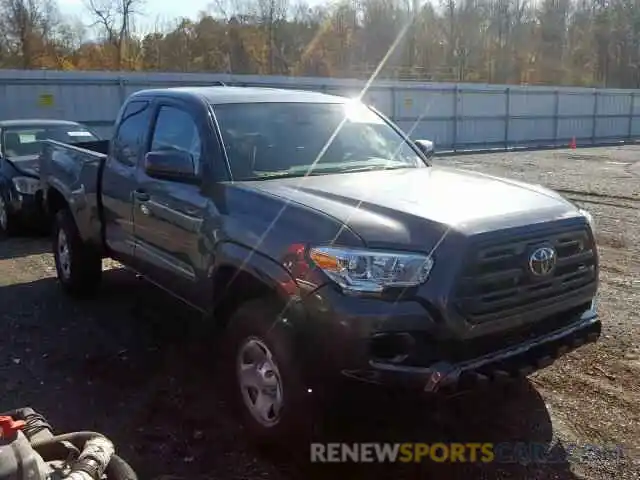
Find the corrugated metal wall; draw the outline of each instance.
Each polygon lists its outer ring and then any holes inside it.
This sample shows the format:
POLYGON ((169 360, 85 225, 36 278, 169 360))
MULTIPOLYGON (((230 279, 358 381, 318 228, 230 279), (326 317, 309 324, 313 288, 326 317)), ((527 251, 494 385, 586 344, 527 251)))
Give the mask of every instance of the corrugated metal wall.
MULTIPOLYGON (((438 150, 557 146, 567 145, 574 136, 579 144, 595 144, 640 138, 640 97, 635 90, 618 90, 462 84, 402 82, 376 82, 369 86, 363 99, 389 116, 414 138, 434 139, 438 150)), ((366 82, 345 79, 245 76, 217 74, 181 74, 85 72, 21 71, 0 70, 1 119, 20 118, 63 118, 84 122, 106 135, 110 133, 112 123, 123 100, 131 93, 140 89, 192 85, 210 85, 218 80, 231 85, 265 86, 314 90, 349 96, 358 95, 366 82)))

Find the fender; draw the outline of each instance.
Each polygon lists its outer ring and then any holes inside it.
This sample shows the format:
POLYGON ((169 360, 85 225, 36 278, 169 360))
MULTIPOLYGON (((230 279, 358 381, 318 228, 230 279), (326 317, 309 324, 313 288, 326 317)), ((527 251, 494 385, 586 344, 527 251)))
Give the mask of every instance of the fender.
MULTIPOLYGON (((286 268, 275 260, 263 254, 236 243, 224 242, 219 245, 217 258, 209 273, 214 287, 214 298, 225 293, 215 290, 216 282, 212 281, 221 268, 232 267, 252 276, 256 280, 275 293, 286 307, 273 327, 279 330, 283 337, 288 342, 292 352, 309 383, 308 387, 315 389, 319 386, 314 382, 315 375, 316 361, 319 357, 313 343, 313 326, 309 323, 304 298, 318 288, 309 289, 300 286, 286 268)), ((223 291, 227 286, 222 286, 223 291)))
MULTIPOLYGON (((232 267, 249 274, 276 293, 281 300, 287 304, 301 298, 301 290, 292 276, 280 263, 259 252, 233 242, 223 242, 218 247, 214 265, 210 268, 208 277, 213 280, 221 268, 232 267)), ((214 282, 214 298, 223 293, 215 290, 216 286, 214 282)))
POLYGON ((48 215, 52 214, 50 207, 50 197, 57 196, 64 201, 64 204, 69 210, 79 231, 81 238, 86 241, 91 240, 88 225, 89 221, 87 217, 89 214, 84 195, 84 185, 76 190, 71 190, 58 179, 51 178, 47 189, 43 190, 43 200, 42 198, 43 207, 48 215))
POLYGON ((82 185, 76 190, 72 190, 59 179, 54 177, 48 177, 46 186, 47 188, 43 189, 43 205, 47 213, 51 215, 49 199, 53 196, 58 196, 65 201, 64 203, 71 213, 83 239, 87 239, 89 237, 86 226, 85 218, 87 215, 88 206, 87 208, 84 186, 82 185))

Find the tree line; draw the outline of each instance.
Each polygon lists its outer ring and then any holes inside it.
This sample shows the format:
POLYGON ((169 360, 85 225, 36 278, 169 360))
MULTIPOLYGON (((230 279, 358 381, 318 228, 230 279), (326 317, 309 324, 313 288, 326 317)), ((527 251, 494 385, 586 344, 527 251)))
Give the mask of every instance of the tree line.
POLYGON ((144 31, 135 28, 135 19, 146 14, 144 0, 85 0, 86 16, 92 20, 90 28, 62 16, 55 0, 0 0, 0 68, 79 70, 117 70, 346 77, 435 81, 596 86, 637 89, 640 84, 640 0, 442 0, 438 3, 413 0, 347 0, 328 6, 310 6, 301 0, 216 0, 196 18, 180 18, 144 31))

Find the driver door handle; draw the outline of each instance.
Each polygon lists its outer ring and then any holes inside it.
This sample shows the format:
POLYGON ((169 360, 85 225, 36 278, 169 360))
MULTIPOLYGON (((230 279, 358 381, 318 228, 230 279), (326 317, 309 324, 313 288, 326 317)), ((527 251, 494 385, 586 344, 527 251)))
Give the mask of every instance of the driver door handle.
POLYGON ((150 200, 150 196, 146 191, 140 190, 135 190, 133 193, 136 200, 143 202, 149 201, 150 200))

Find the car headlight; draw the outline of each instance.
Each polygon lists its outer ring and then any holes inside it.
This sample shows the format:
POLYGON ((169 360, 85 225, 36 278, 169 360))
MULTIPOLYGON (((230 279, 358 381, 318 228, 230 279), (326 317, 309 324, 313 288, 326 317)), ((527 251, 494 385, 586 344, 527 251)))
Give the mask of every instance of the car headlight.
POLYGON ((580 214, 585 217, 591 228, 594 233, 595 233, 595 221, 593 215, 588 211, 583 209, 579 209, 580 214))
POLYGON ((313 263, 346 292, 380 292, 387 288, 394 287, 410 287, 426 282, 434 263, 433 257, 418 253, 402 253, 333 247, 315 247, 310 249, 309 256, 313 263))
POLYGON ((18 176, 12 179, 16 191, 22 194, 29 194, 34 195, 40 188, 40 181, 34 178, 18 176))

